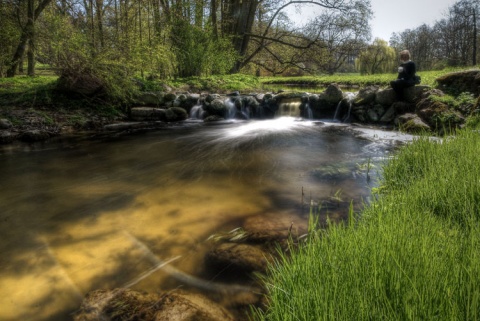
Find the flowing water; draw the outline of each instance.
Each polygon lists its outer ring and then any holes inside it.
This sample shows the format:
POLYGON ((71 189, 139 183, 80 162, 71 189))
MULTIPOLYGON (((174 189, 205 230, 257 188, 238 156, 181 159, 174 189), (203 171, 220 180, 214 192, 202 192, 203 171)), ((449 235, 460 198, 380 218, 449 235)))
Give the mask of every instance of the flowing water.
POLYGON ((308 220, 308 202, 326 203, 321 218, 343 219, 351 200, 358 209, 367 198, 379 166, 370 170, 368 179, 360 167, 368 162, 379 165, 392 148, 393 137, 383 140, 377 140, 379 131, 365 134, 376 139, 363 139, 335 127, 344 125, 297 121, 292 118, 282 118, 275 120, 188 126, 115 139, 60 139, 41 144, 0 146, 0 308, 0 320, 69 320, 87 292, 95 289, 120 287, 129 284, 136 290, 161 291, 182 285, 161 269, 138 282, 130 282, 152 268, 152 255, 162 260, 177 259, 171 264, 188 274, 199 275, 202 258, 207 248, 206 240, 211 234, 241 226, 243 219, 253 215, 288 215, 308 220), (324 173, 323 169, 340 165, 347 168, 346 174, 324 173), (331 207, 333 198, 339 203, 331 207))

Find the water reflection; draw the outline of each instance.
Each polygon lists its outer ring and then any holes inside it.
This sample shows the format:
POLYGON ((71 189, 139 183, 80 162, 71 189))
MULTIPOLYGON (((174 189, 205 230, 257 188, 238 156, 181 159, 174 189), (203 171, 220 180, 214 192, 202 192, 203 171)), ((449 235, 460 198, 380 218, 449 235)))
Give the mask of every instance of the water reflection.
MULTIPOLYGON (((340 176, 313 176, 311 170, 331 164, 346 162, 350 164, 361 163, 370 158, 381 159, 387 152, 388 147, 377 143, 373 149, 369 141, 357 139, 353 135, 326 130, 327 125, 284 119, 276 121, 239 123, 155 132, 145 135, 106 141, 61 141, 35 145, 7 146, 0 150, 0 232, 2 239, 0 247, 0 320, 67 320, 89 290, 101 288, 113 288, 127 284, 152 268, 154 263, 138 241, 163 261, 181 256, 171 264, 178 269, 192 275, 199 275, 203 254, 208 246, 205 241, 211 233, 236 227, 247 217, 260 214, 291 215, 305 220, 308 214, 302 212, 302 191, 313 200, 327 200, 341 190, 344 202, 334 208, 326 208, 323 214, 335 218, 342 218, 351 199, 358 207, 369 194, 368 182, 351 168, 351 173, 340 176)), ((181 285, 165 271, 160 270, 134 284, 132 288, 155 292, 181 285)))

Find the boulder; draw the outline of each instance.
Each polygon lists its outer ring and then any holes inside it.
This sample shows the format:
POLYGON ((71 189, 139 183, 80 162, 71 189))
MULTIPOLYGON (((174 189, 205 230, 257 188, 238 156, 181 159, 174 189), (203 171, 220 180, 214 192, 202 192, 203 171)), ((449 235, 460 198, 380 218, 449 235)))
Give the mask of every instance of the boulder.
POLYGON ((210 116, 216 116, 225 117, 225 116, 227 112, 227 108, 222 100, 218 99, 215 99, 210 102, 209 103, 207 98, 204 108, 210 116))
POLYGON ((352 102, 354 106, 366 105, 374 102, 375 100, 376 94, 380 87, 376 86, 367 86, 359 91, 355 98, 354 98, 352 102))
POLYGON ((185 120, 188 118, 188 114, 185 109, 184 109, 180 107, 172 107, 167 109, 166 108, 164 115, 162 119, 163 120, 167 122, 176 122, 185 120))
POLYGON ((222 321, 220 320, 230 321, 234 320, 233 316, 221 306, 203 296, 196 294, 192 294, 179 291, 174 291, 162 294, 154 294, 142 293, 128 289, 120 289, 110 290, 98 290, 88 293, 73 318, 74 321, 124 320, 163 321, 163 320, 176 321, 222 321))
POLYGON ((160 307, 159 311, 155 314, 155 321, 234 321, 235 319, 225 308, 201 295, 174 291, 166 294, 162 296, 160 301, 157 303, 160 307))
POLYGON ((58 91, 60 91, 70 95, 87 96, 93 96, 104 91, 104 82, 99 78, 91 74, 70 74, 64 73, 58 78, 56 86, 58 91))
POLYGON ((429 126, 424 122, 422 120, 418 115, 410 113, 408 113, 397 117, 396 122, 396 123, 400 128, 402 130, 406 132, 413 133, 422 133, 428 131, 430 131, 430 126, 429 126))
POLYGON ((34 129, 32 130, 28 130, 21 133, 20 132, 19 139, 22 141, 31 143, 32 142, 37 142, 46 140, 51 137, 50 133, 44 130, 34 129))
POLYGON ((438 86, 442 91, 447 92, 454 94, 458 94, 462 92, 470 92, 476 96, 480 95, 480 69, 472 69, 474 70, 469 70, 449 73, 441 76, 436 79, 438 86))
POLYGON ((156 108, 148 107, 132 107, 130 113, 130 118, 135 121, 139 121, 158 120, 165 118, 165 109, 156 108))
POLYGON ((205 263, 209 270, 213 270, 215 274, 226 271, 233 271, 243 275, 253 272, 265 272, 267 267, 268 261, 272 257, 259 246, 239 243, 222 243, 217 246, 208 252, 205 257, 205 263))
POLYGON ((253 242, 267 243, 276 242, 282 242, 287 240, 291 237, 295 239, 302 235, 306 234, 308 231, 308 224, 307 220, 301 218, 293 215, 285 215, 265 214, 263 215, 253 216, 246 219, 243 225, 244 229, 248 235, 248 241, 253 242))
POLYGON ((5 130, 0 130, 0 144, 5 144, 13 142, 17 137, 17 135, 9 131, 5 130))
POLYGON ((9 129, 13 126, 11 122, 7 119, 0 119, 0 130, 3 129, 9 129))
POLYGON ((343 93, 337 84, 330 84, 322 94, 322 99, 332 104, 338 104, 343 98, 343 93))
POLYGON ((396 95, 396 94, 393 89, 389 88, 390 89, 386 89, 377 91, 375 99, 375 103, 388 107, 389 107, 397 100, 396 95))
POLYGON ((392 105, 391 107, 387 109, 387 110, 382 116, 379 121, 382 123, 390 123, 394 121, 396 114, 396 110, 394 106, 392 105))
POLYGON ((135 104, 142 106, 159 106, 163 104, 164 102, 164 98, 163 93, 159 92, 143 92, 136 96, 135 98, 135 104))

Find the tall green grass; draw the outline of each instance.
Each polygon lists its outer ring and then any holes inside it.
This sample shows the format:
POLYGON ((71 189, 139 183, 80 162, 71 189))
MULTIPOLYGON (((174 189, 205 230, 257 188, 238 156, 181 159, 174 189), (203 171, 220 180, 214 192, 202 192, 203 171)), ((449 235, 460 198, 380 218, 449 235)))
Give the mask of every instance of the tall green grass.
POLYGON ((284 256, 282 261, 273 266, 264 281, 268 290, 269 306, 264 312, 257 310, 254 314, 255 320, 480 320, 480 159, 477 154, 480 149, 480 133, 473 131, 461 131, 456 137, 437 141, 421 138, 401 150, 396 157, 385 166, 382 191, 375 201, 364 210, 354 223, 331 224, 327 229, 313 234, 307 244, 296 249, 290 257, 284 256))

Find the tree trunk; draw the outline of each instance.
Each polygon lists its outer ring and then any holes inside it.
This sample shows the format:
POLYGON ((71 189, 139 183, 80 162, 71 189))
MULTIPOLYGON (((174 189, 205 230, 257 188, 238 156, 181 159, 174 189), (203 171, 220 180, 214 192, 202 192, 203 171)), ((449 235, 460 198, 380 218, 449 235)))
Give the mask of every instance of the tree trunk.
POLYGON ((215 39, 218 39, 218 35, 217 11, 217 0, 211 0, 211 4, 210 9, 212 29, 215 39))
POLYGON ((476 66, 477 62, 477 16, 476 7, 473 11, 473 46, 472 61, 472 65, 475 66, 476 66))
MULTIPOLYGON (((227 19, 229 19, 226 29, 227 33, 233 36, 233 45, 236 52, 242 57, 244 56, 247 50, 250 39, 250 36, 252 29, 256 11, 260 2, 257 0, 231 0, 227 8, 228 12, 227 19)), ((237 61, 231 71, 233 73, 238 72, 242 66, 242 61, 237 61)))

